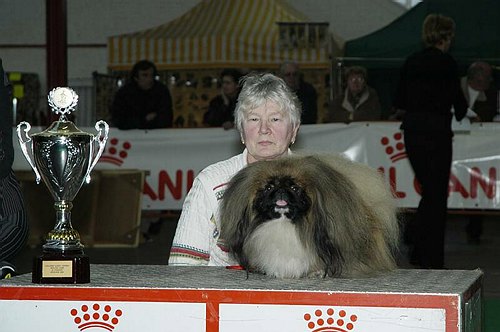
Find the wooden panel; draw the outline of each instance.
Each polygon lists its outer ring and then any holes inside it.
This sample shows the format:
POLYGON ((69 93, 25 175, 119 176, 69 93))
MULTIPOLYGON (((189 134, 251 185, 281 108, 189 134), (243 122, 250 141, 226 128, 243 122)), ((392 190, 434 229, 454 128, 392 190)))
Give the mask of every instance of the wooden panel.
POLYGON ((97 206, 97 215, 96 222, 94 226, 94 246, 115 246, 119 245, 130 246, 137 246, 139 242, 141 213, 141 205, 142 191, 144 180, 144 173, 137 171, 100 171, 101 175, 99 193, 100 200, 97 206))
MULTIPOLYGON (((86 246, 106 245, 111 246, 137 246, 139 242, 139 229, 141 217, 141 211, 142 185, 144 181, 144 173, 137 170, 110 170, 106 171, 92 171, 92 181, 88 184, 84 184, 74 199, 71 219, 73 227, 80 233, 82 243, 86 246)), ((55 218, 54 201, 44 183, 36 184, 33 172, 29 171, 16 171, 16 175, 20 181, 25 201, 30 227, 30 234, 28 240, 28 245, 33 247, 45 243, 44 239, 48 232, 55 227, 55 218)))

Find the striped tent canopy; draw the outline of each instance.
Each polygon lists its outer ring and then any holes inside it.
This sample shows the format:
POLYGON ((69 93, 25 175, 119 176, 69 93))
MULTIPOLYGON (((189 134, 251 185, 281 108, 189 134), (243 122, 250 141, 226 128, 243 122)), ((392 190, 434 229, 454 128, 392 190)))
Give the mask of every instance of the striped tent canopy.
POLYGON ((234 67, 251 68, 275 67, 284 59, 298 61, 303 68, 328 68, 333 39, 328 31, 328 24, 309 22, 308 18, 281 0, 203 0, 188 12, 174 20, 159 26, 138 32, 108 37, 109 66, 110 70, 128 70, 137 60, 148 59, 156 63, 159 69, 198 69, 234 67))

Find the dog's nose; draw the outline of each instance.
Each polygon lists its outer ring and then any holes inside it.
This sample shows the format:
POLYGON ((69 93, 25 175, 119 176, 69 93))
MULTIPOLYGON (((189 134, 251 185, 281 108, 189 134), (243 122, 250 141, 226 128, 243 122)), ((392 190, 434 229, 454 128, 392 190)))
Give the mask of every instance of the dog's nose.
POLYGON ((288 205, 288 202, 285 200, 281 199, 276 201, 276 205, 280 207, 283 207, 288 205))

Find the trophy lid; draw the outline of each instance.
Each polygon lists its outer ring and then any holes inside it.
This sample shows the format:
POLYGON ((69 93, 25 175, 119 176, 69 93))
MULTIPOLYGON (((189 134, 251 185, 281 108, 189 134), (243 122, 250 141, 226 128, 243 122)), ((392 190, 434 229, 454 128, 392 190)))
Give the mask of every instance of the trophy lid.
POLYGON ((72 122, 65 117, 75 110, 78 100, 78 96, 75 91, 68 87, 56 87, 48 94, 48 103, 53 113, 61 115, 60 116, 59 120, 53 122, 46 130, 34 135, 45 136, 65 136, 78 135, 93 136, 90 134, 82 131, 72 122))
POLYGON ((59 120, 53 122, 48 128, 41 132, 37 134, 32 135, 47 136, 68 136, 77 135, 94 136, 86 132, 82 131, 71 121, 63 121, 59 120))

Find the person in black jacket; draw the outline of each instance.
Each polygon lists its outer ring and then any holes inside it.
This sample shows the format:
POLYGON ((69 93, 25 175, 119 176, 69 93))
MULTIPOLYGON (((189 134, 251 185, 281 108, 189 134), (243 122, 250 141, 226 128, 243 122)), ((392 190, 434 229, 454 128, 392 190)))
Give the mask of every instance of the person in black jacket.
POLYGON ((444 269, 444 246, 448 190, 452 157, 452 132, 451 123, 453 106, 456 119, 461 120, 467 112, 467 103, 461 90, 457 65, 452 56, 447 53, 454 35, 455 24, 452 18, 436 14, 430 14, 424 19, 422 35, 426 47, 407 58, 401 70, 400 79, 394 102, 394 107, 405 111, 402 123, 405 145, 409 160, 421 188, 421 199, 419 203, 412 232, 413 247, 410 251, 410 262, 422 268, 444 269))
POLYGON ((222 127, 227 130, 234 127, 234 112, 240 90, 239 82, 242 74, 238 69, 226 69, 221 72, 220 78, 221 80, 221 93, 210 100, 207 112, 204 114, 203 123, 205 126, 212 127, 222 127))
POLYGON ((157 70, 155 65, 151 62, 147 60, 141 60, 135 64, 132 69, 129 81, 121 88, 116 92, 111 108, 112 124, 120 129, 147 129, 168 128, 172 127, 173 117, 172 99, 167 86, 155 79, 157 75, 157 70))
POLYGON ((28 235, 28 222, 24 202, 19 183, 12 169, 12 165, 14 160, 14 153, 12 137, 13 117, 10 85, 4 72, 1 59, 0 60, 0 279, 8 278, 16 274, 16 267, 11 263, 15 255, 25 246, 28 235))

